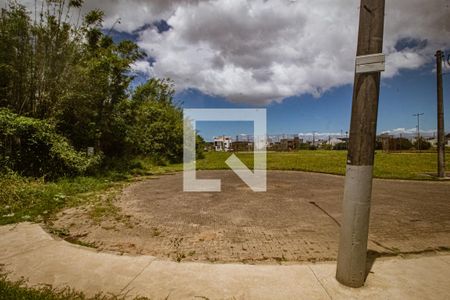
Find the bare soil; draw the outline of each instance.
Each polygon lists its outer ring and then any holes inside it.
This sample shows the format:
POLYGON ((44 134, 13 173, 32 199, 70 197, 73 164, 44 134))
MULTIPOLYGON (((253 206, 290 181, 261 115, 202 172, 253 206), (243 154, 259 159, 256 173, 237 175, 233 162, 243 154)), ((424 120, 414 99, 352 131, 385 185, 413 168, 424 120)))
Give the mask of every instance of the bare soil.
MULTIPOLYGON (((120 211, 98 221, 93 219, 90 206, 70 209, 60 214, 52 227, 83 244, 94 245, 99 249, 134 254, 145 254, 178 261, 238 262, 253 263, 293 263, 298 262, 335 260, 337 253, 344 181, 344 177, 312 173, 275 171, 268 172, 268 193, 253 193, 232 171, 202 171, 197 175, 202 178, 222 179, 223 192, 219 193, 183 193, 182 188, 182 174, 166 175, 156 179, 139 182, 127 187, 114 203, 120 211)), ((375 180, 374 183, 369 242, 370 249, 384 255, 394 255, 432 251, 448 251, 450 247, 450 182, 430 182, 375 180)))

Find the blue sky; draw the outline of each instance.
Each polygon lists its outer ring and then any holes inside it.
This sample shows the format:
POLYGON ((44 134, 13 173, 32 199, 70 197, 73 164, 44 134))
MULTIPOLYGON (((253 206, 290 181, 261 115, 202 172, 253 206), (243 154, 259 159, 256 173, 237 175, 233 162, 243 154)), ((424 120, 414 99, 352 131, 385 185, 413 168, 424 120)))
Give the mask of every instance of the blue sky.
MULTIPOLYGON (((288 97, 281 101, 263 105, 248 104, 232 102, 223 97, 208 95, 197 89, 189 88, 180 91, 175 95, 176 102, 182 102, 184 108, 266 108, 268 120, 268 135, 296 135, 302 133, 306 135, 316 132, 320 135, 346 133, 349 129, 352 100, 352 83, 340 87, 332 88, 318 97, 308 94, 300 96, 288 97)), ((415 130, 418 119, 412 116, 417 113, 425 113, 421 118, 421 129, 424 135, 432 135, 437 128, 436 79, 434 57, 430 57, 429 62, 418 69, 410 70, 400 70, 398 74, 392 77, 382 78, 378 124, 378 133, 389 132, 408 134, 415 130)), ((252 135, 253 125, 247 122, 201 122, 197 125, 200 134, 209 142, 216 136, 226 135, 234 138, 243 134, 252 135)), ((450 131, 450 66, 447 62, 444 77, 444 94, 445 120, 446 131, 450 131)), ((408 48, 423 47, 427 41, 417 41, 409 39, 404 39, 397 42, 396 49, 401 50, 408 48)), ((125 39, 138 40, 138 32, 150 26, 146 26, 133 33, 111 31, 115 41, 120 41, 125 39)), ((154 24, 159 33, 171 29, 165 21, 161 21, 154 24)), ((135 85, 146 81, 149 76, 141 75, 136 78, 135 85)), ((152 65, 156 60, 149 56, 148 60, 152 65)))
MULTIPOLYGON (((184 103, 185 108, 268 108, 268 135, 311 133, 338 135, 349 130, 354 72, 359 4, 359 0, 325 1, 243 0, 221 1, 203 0, 193 3, 188 1, 146 2, 132 0, 102 5, 95 1, 87 1, 88 5, 105 9, 105 28, 115 27, 110 31, 116 41, 127 39, 134 40, 148 55, 148 59, 137 62, 133 68, 139 75, 134 86, 153 76, 173 79, 177 90, 176 101, 184 103), (122 22, 116 22, 119 15, 122 22)), ((386 71, 383 75, 379 111, 378 133, 414 134, 417 121, 412 114, 423 113, 421 128, 424 134, 432 135, 436 128, 436 82, 434 54, 437 49, 450 49, 448 38, 450 29, 448 0, 429 2, 417 0, 400 0, 386 2, 384 49, 386 56, 386 71)), ((252 134, 252 125, 248 123, 204 122, 198 125, 201 134, 208 140, 220 135, 236 136, 243 133, 252 134)), ((446 130, 450 132, 450 74, 444 77, 446 130)), ((450 72, 448 65, 445 72, 450 72)))
MULTIPOLYGON (((321 133, 339 133, 348 131, 350 121, 353 86, 349 84, 338 88, 334 88, 317 98, 310 95, 288 98, 280 102, 258 107, 267 107, 268 121, 268 131, 269 135, 310 133, 315 131, 321 133)), ((437 105, 436 100, 436 74, 432 72, 433 66, 431 63, 419 69, 404 71, 392 78, 382 80, 378 124, 378 133, 401 128, 410 130, 416 127, 417 119, 412 115, 419 112, 425 114, 421 119, 421 129, 428 134, 436 128, 437 105)), ((242 104, 235 104, 223 98, 206 95, 197 90, 189 89, 177 94, 176 99, 184 102, 184 108, 253 108, 254 106, 242 104)), ((244 122, 239 123, 231 122, 202 122, 197 125, 201 135, 210 141, 214 136, 225 135, 234 137, 242 133, 249 134, 254 130, 251 124, 244 122)), ((446 130, 450 132, 450 75, 444 75, 444 90, 446 130)))

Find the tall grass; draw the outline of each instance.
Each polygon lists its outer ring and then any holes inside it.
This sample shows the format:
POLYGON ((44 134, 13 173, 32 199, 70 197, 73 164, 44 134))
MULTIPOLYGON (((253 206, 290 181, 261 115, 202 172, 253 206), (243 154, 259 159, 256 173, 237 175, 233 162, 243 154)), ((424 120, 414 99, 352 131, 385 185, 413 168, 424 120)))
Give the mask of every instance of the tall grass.
POLYGON ((14 174, 8 174, 0 177, 0 225, 2 225, 24 221, 42 221, 46 219, 59 209, 70 204, 74 204, 79 201, 84 197, 89 197, 89 193, 100 191, 112 186, 113 182, 107 179, 90 177, 78 177, 71 179, 61 179, 55 182, 46 182, 41 179, 36 179, 24 178, 14 174))

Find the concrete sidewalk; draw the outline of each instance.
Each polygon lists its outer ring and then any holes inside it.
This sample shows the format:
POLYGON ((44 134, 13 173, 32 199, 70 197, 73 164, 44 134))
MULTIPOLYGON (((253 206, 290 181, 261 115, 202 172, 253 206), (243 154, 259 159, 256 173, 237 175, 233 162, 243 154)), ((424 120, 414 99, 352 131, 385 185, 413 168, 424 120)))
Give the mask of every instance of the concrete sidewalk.
POLYGON ((257 266, 236 264, 221 265, 200 263, 179 263, 164 261, 148 256, 123 256, 107 253, 99 253, 94 250, 55 240, 36 224, 23 223, 18 225, 0 227, 0 264, 4 265, 4 271, 11 272, 10 279, 17 279, 22 276, 28 279, 31 284, 50 284, 56 287, 70 286, 89 295, 99 292, 133 296, 146 296, 152 299, 384 299, 450 299, 450 255, 441 254, 406 259, 400 258, 376 260, 365 287, 360 289, 352 289, 341 286, 334 278, 335 272, 335 263, 327 263, 280 266, 276 265, 257 266))

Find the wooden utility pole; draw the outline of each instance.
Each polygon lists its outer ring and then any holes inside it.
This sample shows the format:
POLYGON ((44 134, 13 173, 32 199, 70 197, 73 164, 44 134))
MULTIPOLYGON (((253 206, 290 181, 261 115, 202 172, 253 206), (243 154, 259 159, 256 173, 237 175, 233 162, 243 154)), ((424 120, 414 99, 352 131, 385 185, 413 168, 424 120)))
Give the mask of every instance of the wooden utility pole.
POLYGON ((446 178, 445 165, 445 140, 444 117, 443 89, 442 60, 443 55, 442 51, 438 50, 436 54, 437 72, 437 93, 438 127, 438 178, 446 178))
POLYGON ((367 245, 372 187, 374 155, 375 148, 380 82, 380 72, 384 70, 383 42, 384 26, 385 0, 361 0, 356 69, 354 88, 349 147, 344 197, 337 270, 336 278, 342 284, 352 287, 363 287, 366 276, 367 245))

